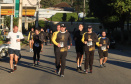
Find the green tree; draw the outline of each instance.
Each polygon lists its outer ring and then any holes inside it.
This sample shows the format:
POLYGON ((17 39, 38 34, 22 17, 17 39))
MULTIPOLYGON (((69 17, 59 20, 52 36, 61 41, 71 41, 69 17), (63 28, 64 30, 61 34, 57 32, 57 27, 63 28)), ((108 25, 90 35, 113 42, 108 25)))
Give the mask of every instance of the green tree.
MULTIPOLYGON (((5 16, 4 19, 5 24, 9 29, 10 27, 10 21, 11 17, 9 16, 5 16)), ((18 27, 18 18, 14 17, 13 20, 13 25, 17 25, 18 27)))
MULTIPOLYGON (((96 18, 97 16, 100 21, 105 27, 106 28, 109 30, 113 29, 112 30, 117 27, 120 27, 123 32, 124 29, 124 24, 126 20, 127 16, 127 15, 131 9, 131 0, 90 0, 89 3, 90 10, 94 15, 96 18)), ((122 39, 121 39, 123 42, 123 33, 121 35, 122 39)))

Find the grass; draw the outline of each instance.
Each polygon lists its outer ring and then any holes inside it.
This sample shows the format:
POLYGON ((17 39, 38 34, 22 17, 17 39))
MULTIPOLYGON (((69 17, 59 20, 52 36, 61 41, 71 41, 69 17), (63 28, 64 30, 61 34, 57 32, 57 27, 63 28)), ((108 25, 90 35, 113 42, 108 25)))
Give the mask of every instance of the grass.
POLYGON ((0 45, 1 45, 5 42, 2 41, 0 41, 0 45))
MULTIPOLYGON (((63 20, 62 18, 65 17, 65 15, 62 14, 64 13, 58 13, 53 16, 51 17, 53 18, 46 18, 50 21, 55 21, 62 22, 62 21, 65 22, 70 22, 71 16, 75 19, 75 23, 76 22, 82 22, 83 21, 82 18, 79 18, 79 21, 78 21, 78 17, 77 13, 67 13, 66 15, 66 20, 64 21, 63 20)), ((99 23, 99 20, 97 18, 93 17, 85 17, 85 22, 95 23, 99 23)))

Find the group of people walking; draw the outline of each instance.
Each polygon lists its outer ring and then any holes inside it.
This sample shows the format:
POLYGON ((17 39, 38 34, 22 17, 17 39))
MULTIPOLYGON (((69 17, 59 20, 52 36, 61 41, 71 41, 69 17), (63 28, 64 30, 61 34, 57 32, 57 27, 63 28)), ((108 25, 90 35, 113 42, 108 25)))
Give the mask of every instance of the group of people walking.
MULTIPOLYGON (((90 25, 89 24, 87 32, 83 31, 83 26, 84 25, 80 24, 78 30, 74 32, 73 39, 75 42, 75 47, 77 55, 76 58, 77 63, 77 67, 76 70, 78 71, 82 71, 82 68, 83 56, 85 52, 85 58, 84 69, 83 73, 87 74, 88 72, 88 67, 91 74, 93 71, 93 62, 94 58, 95 46, 96 44, 98 47, 98 51, 100 59, 100 68, 105 67, 106 67, 105 63, 106 63, 108 55, 108 51, 110 43, 109 38, 106 37, 106 31, 102 31, 102 37, 100 37, 98 38, 96 33, 92 31, 92 26, 90 25), (103 59, 104 57, 104 61, 103 59)), ((60 24, 62 25, 57 25, 57 31, 55 31, 52 35, 50 39, 51 41, 54 45, 54 50, 56 69, 56 73, 61 76, 59 77, 64 77, 64 71, 66 63, 66 60, 68 49, 70 49, 70 46, 72 46, 72 40, 71 35, 67 30, 66 32, 66 28, 65 24, 60 24)), ((36 64, 36 55, 37 57, 37 64, 38 66, 40 62, 40 52, 43 52, 43 43, 47 42, 46 41, 46 31, 45 33, 42 27, 40 32, 39 29, 35 29, 35 32, 33 28, 32 28, 30 33, 29 31, 29 35, 28 37, 30 45, 30 52, 34 52, 33 61, 33 66, 35 66, 36 64)), ((20 49, 20 48, 18 49, 14 47, 14 43, 20 44, 20 41, 23 41, 24 37, 23 37, 22 33, 18 32, 18 29, 16 25, 13 29, 13 32, 10 32, 8 36, 7 37, 8 44, 12 44, 9 47, 10 62, 11 70, 11 74, 15 69, 16 71, 17 62, 18 64, 17 58, 19 57, 20 49), (13 68, 13 56, 15 56, 15 66, 13 70, 13 68), (19 38, 18 36, 19 34, 19 38), (17 38, 14 38, 15 37, 17 38)))

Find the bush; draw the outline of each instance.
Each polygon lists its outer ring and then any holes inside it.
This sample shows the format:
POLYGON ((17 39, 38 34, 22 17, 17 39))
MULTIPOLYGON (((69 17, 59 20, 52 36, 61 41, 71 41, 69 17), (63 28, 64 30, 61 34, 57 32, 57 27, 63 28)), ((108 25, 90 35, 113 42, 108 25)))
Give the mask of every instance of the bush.
POLYGON ((74 21, 77 21, 78 20, 78 16, 77 13, 56 13, 55 15, 50 18, 48 18, 48 20, 52 21, 50 20, 55 21, 62 21, 66 22, 70 21, 71 18, 74 18, 74 21))

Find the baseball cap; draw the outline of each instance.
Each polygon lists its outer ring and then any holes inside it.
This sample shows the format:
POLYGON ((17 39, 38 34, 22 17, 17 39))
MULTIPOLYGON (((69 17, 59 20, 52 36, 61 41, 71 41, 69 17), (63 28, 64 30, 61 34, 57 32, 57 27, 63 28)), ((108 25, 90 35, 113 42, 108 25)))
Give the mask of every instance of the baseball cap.
POLYGON ((88 28, 92 28, 92 26, 90 25, 88 25, 88 28))
POLYGON ((65 24, 61 24, 61 27, 66 27, 65 24))

